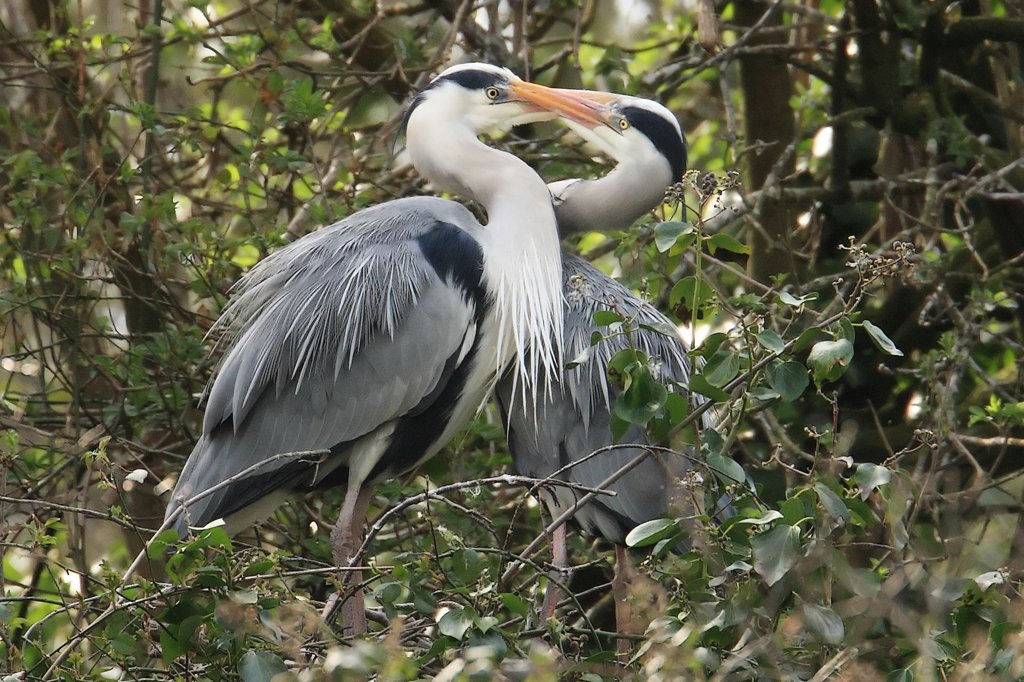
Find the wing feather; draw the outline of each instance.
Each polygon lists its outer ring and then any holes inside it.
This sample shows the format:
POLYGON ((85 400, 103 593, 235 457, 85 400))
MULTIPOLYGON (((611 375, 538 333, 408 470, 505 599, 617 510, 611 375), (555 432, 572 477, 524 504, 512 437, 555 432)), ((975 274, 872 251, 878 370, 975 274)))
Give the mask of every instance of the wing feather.
MULTIPOLYGON (((418 241, 442 228, 452 240, 472 239, 467 231, 452 226, 454 219, 471 228, 476 221, 459 205, 435 199, 399 200, 366 211, 298 241, 264 259, 237 285, 235 298, 218 324, 225 330, 231 344, 210 390, 202 437, 187 462, 174 493, 174 500, 186 499, 280 453, 329 450, 333 456, 321 462, 276 460, 189 507, 189 523, 199 525, 243 509, 280 488, 307 488, 351 464, 348 457, 362 440, 379 438, 389 424, 424 406, 447 384, 468 340, 475 339, 478 302, 437 273, 423 254, 418 241)), ((360 450, 360 457, 374 457, 372 450, 360 450)))

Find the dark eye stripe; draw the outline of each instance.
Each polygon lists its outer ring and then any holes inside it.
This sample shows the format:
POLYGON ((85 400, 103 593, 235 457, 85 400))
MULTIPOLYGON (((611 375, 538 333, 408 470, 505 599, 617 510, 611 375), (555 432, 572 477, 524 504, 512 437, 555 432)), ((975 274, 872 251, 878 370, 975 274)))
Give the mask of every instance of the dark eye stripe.
POLYGON ((644 108, 627 106, 623 108, 622 112, 631 125, 649 138, 654 146, 668 161, 672 170, 673 180, 678 181, 686 170, 687 158, 687 151, 685 141, 672 124, 663 117, 644 108))
POLYGON ((476 69, 465 69, 437 78, 427 86, 426 90, 436 87, 445 82, 453 82, 469 90, 483 90, 488 87, 503 85, 507 82, 506 78, 500 74, 476 69))
POLYGON ((430 83, 414 97, 403 117, 396 139, 404 132, 413 111, 423 101, 425 94, 430 90, 446 82, 453 82, 465 88, 472 90, 483 90, 489 87, 497 87, 507 84, 507 78, 500 74, 474 69, 465 69, 437 78, 430 83))

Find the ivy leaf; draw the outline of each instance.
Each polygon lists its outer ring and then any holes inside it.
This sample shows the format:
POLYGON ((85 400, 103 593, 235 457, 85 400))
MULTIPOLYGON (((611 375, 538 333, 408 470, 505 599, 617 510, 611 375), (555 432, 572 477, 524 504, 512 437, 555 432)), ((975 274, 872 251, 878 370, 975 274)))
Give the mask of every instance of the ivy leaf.
POLYGON ((586 346, 579 354, 566 364, 566 369, 572 369, 588 362, 593 354, 593 346, 586 346))
POLYGON ((679 242, 682 248, 687 248, 693 243, 695 236, 693 224, 677 221, 666 221, 658 224, 654 230, 656 248, 663 254, 668 251, 679 242), (690 238, 681 240, 684 235, 690 236, 690 238))
POLYGON ((799 528, 795 526, 780 525, 766 532, 756 536, 751 540, 754 562, 754 570, 764 579, 768 586, 774 585, 795 565, 800 555, 799 528))
POLYGON ((706 240, 709 252, 713 255, 716 253, 717 249, 721 249, 739 254, 750 254, 750 248, 730 235, 721 232, 713 235, 706 240))
POLYGON ((679 335, 676 327, 669 323, 656 321, 654 322, 648 322, 640 323, 639 327, 674 339, 678 339, 679 335))
POLYGON ((817 640, 825 644, 836 646, 842 644, 845 634, 845 629, 841 618, 831 609, 816 604, 804 603, 802 609, 804 623, 808 631, 814 635, 817 640))
POLYGON ((743 519, 737 522, 737 524, 762 525, 766 525, 778 519, 784 518, 783 517, 782 513, 777 510, 769 510, 760 517, 743 519))
POLYGON ((809 293, 803 296, 797 297, 790 293, 785 291, 778 292, 778 297, 781 302, 795 308, 800 308, 806 303, 812 301, 817 300, 818 296, 816 292, 809 293))
POLYGON ((841 377, 848 367, 854 355, 854 349, 852 343, 845 339, 830 341, 820 341, 813 346, 808 356, 807 363, 812 371, 815 383, 819 386, 828 381, 834 381, 841 377))
POLYGON ((734 460, 728 457, 713 453, 708 456, 707 461, 708 467, 721 479, 727 484, 743 483, 746 479, 746 475, 741 465, 734 460))
POLYGON ((768 383, 786 402, 792 402, 801 396, 809 383, 809 379, 806 367, 797 361, 788 361, 779 363, 772 363, 765 368, 765 376, 768 383))
POLYGON ((441 634, 452 638, 461 641, 465 635, 466 631, 473 625, 473 620, 462 608, 454 607, 446 611, 438 620, 438 629, 441 634))
POLYGON ((902 357, 904 354, 885 333, 882 329, 865 319, 862 323, 863 327, 875 345, 883 352, 892 356, 902 357))
POLYGON ((726 402, 729 398, 729 394, 721 389, 713 385, 705 378, 703 374, 696 374, 691 377, 689 384, 690 390, 697 392, 717 402, 726 402))
POLYGON ((670 293, 669 300, 671 306, 675 307, 681 303, 693 311, 699 310, 705 303, 714 297, 714 291, 705 279, 699 279, 691 275, 683 278, 674 285, 670 293))
POLYGON ((849 520, 849 511, 843 500, 830 488, 820 481, 814 484, 813 488, 817 494, 818 498, 826 512, 835 519, 845 525, 849 520))
POLYGON ((633 424, 644 426, 658 413, 665 404, 668 394, 667 388, 662 384, 654 380, 648 368, 644 366, 633 373, 628 387, 616 400, 614 411, 617 416, 626 421, 633 424))
POLYGON ((285 663, 275 654, 269 651, 262 651, 249 650, 242 657, 239 667, 239 675, 244 682, 271 682, 274 676, 287 671, 285 663))
POLYGON ((855 475, 855 481, 861 492, 861 498, 866 500, 875 489, 882 485, 888 484, 891 480, 892 472, 888 469, 882 466, 871 463, 863 463, 858 465, 855 475))
POLYGON ((610 310, 599 310, 594 312, 593 317, 594 323, 599 326, 607 326, 624 321, 623 320, 622 316, 615 312, 610 310))
POLYGON ((775 332, 766 328, 756 335, 756 339, 761 346, 772 353, 779 353, 783 352, 785 348, 785 344, 782 338, 775 332))
POLYGON ((642 547, 651 545, 674 534, 677 529, 677 525, 674 519, 653 519, 637 526, 628 533, 625 539, 626 545, 630 547, 642 547))
POLYGON ((714 386, 721 387, 725 385, 734 378, 739 373, 740 365, 739 354, 726 350, 722 350, 709 359, 702 371, 703 376, 714 386))

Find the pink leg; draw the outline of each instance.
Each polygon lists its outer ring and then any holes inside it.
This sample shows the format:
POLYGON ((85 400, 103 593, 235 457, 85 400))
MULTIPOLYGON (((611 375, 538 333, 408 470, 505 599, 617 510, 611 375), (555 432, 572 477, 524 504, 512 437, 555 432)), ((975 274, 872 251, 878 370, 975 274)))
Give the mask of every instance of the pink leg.
POLYGON ((553 531, 551 541, 553 568, 549 574, 549 580, 542 606, 542 619, 545 621, 553 616, 558 603, 562 596, 562 589, 556 581, 565 578, 562 570, 568 566, 566 534, 566 526, 564 522, 553 531))
POLYGON ((333 556, 335 564, 339 571, 339 580, 343 600, 342 605, 343 627, 342 632, 344 636, 365 634, 366 630, 365 602, 361 586, 362 578, 361 571, 345 570, 353 564, 354 555, 358 550, 361 543, 363 527, 371 495, 371 486, 350 486, 346 493, 337 523, 331 534, 333 556))

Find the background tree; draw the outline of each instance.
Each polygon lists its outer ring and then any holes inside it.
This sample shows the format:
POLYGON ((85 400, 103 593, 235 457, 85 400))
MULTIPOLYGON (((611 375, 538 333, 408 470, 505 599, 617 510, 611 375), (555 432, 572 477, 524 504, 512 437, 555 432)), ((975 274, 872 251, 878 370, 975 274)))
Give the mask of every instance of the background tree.
MULTIPOLYGON (((823 679, 835 673, 869 679, 1014 679, 1024 675, 1020 456, 1024 453, 1021 293, 1024 288, 1024 7, 1017 0, 905 3, 884 0, 684 3, 364 2, 257 0, 146 0, 134 3, 9 0, 0 7, 0 505, 3 551, 0 643, 5 668, 31 677, 268 679, 277 672, 304 679, 431 676, 584 676, 626 672, 647 679, 823 679), (676 112, 689 136, 691 172, 658 214, 624 235, 585 235, 570 244, 695 330, 705 367, 694 383, 728 417, 720 428, 693 435, 667 401, 630 416, 699 443, 711 477, 731 485, 736 516, 720 528, 700 514, 636 529, 632 541, 652 549, 634 593, 660 606, 631 659, 612 670, 607 600, 610 552, 575 539, 574 601, 557 624, 536 622, 545 558, 517 558, 545 526, 525 487, 493 479, 509 462, 497 417, 490 410, 415 480, 380 487, 367 560, 376 570, 370 587, 391 625, 356 647, 341 642, 315 615, 331 588, 327 531, 339 500, 333 495, 294 501, 251 538, 232 541, 212 530, 168 556, 163 536, 127 571, 160 519, 170 481, 194 442, 201 416, 197 399, 215 364, 204 336, 240 274, 276 246, 370 204, 430 190, 391 149, 403 104, 443 64, 466 57, 500 63, 543 83, 614 90, 659 99, 676 112), (700 551, 669 553, 684 528, 700 551)), ((550 180, 599 174, 605 170, 557 127, 545 124, 501 140, 550 180)), ((632 321, 604 316, 607 333, 621 333, 632 321)))

